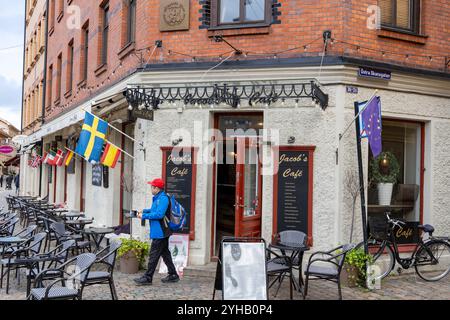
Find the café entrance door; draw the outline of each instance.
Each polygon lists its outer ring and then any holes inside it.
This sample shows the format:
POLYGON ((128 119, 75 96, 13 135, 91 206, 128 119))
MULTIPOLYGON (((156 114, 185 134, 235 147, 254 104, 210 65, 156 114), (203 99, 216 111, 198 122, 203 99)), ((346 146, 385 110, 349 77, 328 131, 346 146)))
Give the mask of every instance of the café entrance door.
MULTIPOLYGON (((261 237, 261 231, 262 178, 261 173, 261 162, 259 158, 260 140, 259 136, 236 136, 226 138, 216 142, 215 187, 215 197, 216 201, 215 210, 215 221, 213 231, 214 250, 213 255, 217 256, 220 243, 223 237, 229 236, 238 237, 261 237)), ((257 124, 262 124, 262 114, 261 119, 257 124)))

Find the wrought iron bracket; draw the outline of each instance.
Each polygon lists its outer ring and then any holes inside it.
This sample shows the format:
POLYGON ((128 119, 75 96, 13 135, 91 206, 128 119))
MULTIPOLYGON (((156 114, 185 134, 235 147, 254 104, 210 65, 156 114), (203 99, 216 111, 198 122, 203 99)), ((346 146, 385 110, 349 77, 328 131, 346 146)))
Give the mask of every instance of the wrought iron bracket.
POLYGON ((159 109, 162 103, 166 102, 173 103, 180 101, 186 105, 211 105, 226 104, 234 108, 238 108, 241 104, 241 100, 247 100, 249 106, 253 107, 262 104, 266 106, 271 105, 280 100, 294 99, 297 106, 299 98, 310 98, 324 110, 328 107, 329 100, 329 96, 322 91, 318 84, 314 81, 304 82, 284 84, 218 84, 202 86, 164 86, 156 87, 137 85, 130 85, 124 93, 127 101, 131 108, 145 108, 155 110, 159 109))

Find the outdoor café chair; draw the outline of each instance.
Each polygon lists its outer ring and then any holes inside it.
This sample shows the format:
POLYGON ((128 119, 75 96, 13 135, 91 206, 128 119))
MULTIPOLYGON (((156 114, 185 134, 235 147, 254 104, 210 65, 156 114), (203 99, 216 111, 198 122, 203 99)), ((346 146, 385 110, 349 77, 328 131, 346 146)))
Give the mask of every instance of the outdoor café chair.
POLYGON ((307 267, 305 271, 305 281, 304 300, 308 292, 308 284, 310 280, 325 280, 337 283, 339 295, 339 300, 342 300, 342 296, 340 278, 341 271, 344 263, 346 255, 350 250, 354 248, 354 244, 346 244, 325 252, 321 251, 316 252, 310 256, 307 267))
POLYGON ((49 269, 43 271, 36 276, 35 287, 30 292, 27 298, 29 300, 69 300, 82 299, 82 293, 91 267, 94 263, 96 259, 96 255, 92 253, 84 253, 71 259, 57 268, 49 269), (74 264, 75 263, 74 273, 70 273, 66 268, 74 264), (50 279, 49 274, 54 272, 57 271, 57 276, 51 279, 50 279), (49 280, 53 281, 45 287, 44 282, 49 280), (69 281, 74 285, 67 286, 69 281), (59 282, 62 284, 58 286, 59 282))
MULTIPOLYGON (((25 268, 28 266, 23 263, 22 259, 26 259, 39 254, 43 241, 47 235, 44 233, 38 233, 31 239, 27 247, 20 246, 7 257, 0 260, 1 267, 0 278, 0 288, 4 287, 3 286, 3 277, 7 274, 6 294, 10 293, 9 292, 10 274, 11 271, 16 270, 16 276, 17 278, 17 273, 21 268, 25 268), (6 268, 6 271, 3 270, 6 268)), ((20 281, 20 277, 18 277, 19 283, 20 281)))
POLYGON ((101 265, 106 266, 107 270, 105 271, 90 271, 88 275, 86 280, 85 287, 98 284, 109 284, 110 289, 113 301, 118 299, 114 283, 113 276, 114 269, 116 260, 117 252, 121 245, 121 242, 116 240, 112 242, 109 246, 98 253, 95 265, 101 265))
POLYGON ((278 280, 279 284, 275 296, 277 295, 282 283, 283 279, 287 276, 289 277, 290 295, 290 299, 293 300, 293 285, 292 262, 289 256, 279 254, 268 248, 266 248, 266 261, 267 277, 275 277, 269 285, 269 290, 278 280))
MULTIPOLYGON (((67 240, 52 250, 35 256, 34 258, 37 258, 36 262, 32 263, 27 271, 27 296, 29 295, 31 288, 31 284, 38 274, 44 270, 57 267, 67 262, 69 257, 70 250, 75 246, 75 240, 67 240), (47 262, 49 263, 47 268, 45 266, 47 262)), ((46 275, 48 279, 52 279, 59 276, 59 271, 49 271, 46 275)), ((45 275, 41 278, 44 279, 45 275)))
POLYGON ((81 251, 85 252, 87 249, 90 253, 91 251, 91 246, 90 241, 84 241, 82 235, 77 234, 76 235, 74 231, 68 231, 71 229, 68 229, 64 223, 60 222, 55 222, 50 225, 50 229, 54 232, 55 237, 57 241, 57 245, 61 244, 62 242, 70 239, 74 239, 76 241, 76 245, 75 246, 78 254, 81 251))
MULTIPOLYGON (((31 225, 14 235, 14 237, 19 237, 24 239, 28 239, 32 238, 36 230, 37 226, 35 225, 31 225)), ((0 255, 3 257, 8 254, 9 254, 18 249, 18 246, 11 245, 13 246, 8 246, 4 248, 0 246, 0 255)))
POLYGON ((0 236, 4 237, 5 236, 12 236, 12 235, 14 232, 16 224, 19 222, 19 218, 18 217, 14 217, 5 224, 0 230, 0 236))

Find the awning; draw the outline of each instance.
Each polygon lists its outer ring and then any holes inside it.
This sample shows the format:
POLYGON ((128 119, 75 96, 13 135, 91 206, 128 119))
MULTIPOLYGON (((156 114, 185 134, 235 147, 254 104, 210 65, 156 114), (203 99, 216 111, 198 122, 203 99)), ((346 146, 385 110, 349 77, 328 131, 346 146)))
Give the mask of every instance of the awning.
POLYGON ((5 162, 4 161, 4 166, 18 166, 20 163, 20 157, 21 156, 17 155, 16 156, 5 162))

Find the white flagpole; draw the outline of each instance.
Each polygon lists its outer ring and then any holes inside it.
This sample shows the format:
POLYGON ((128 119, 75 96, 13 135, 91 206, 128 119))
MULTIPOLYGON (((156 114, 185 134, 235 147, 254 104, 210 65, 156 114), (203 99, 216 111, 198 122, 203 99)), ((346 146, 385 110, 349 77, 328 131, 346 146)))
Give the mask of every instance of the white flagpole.
POLYGON ((378 93, 378 89, 377 88, 371 97, 367 102, 365 105, 360 111, 348 125, 342 134, 339 135, 339 142, 343 137, 344 135, 353 123, 368 106, 373 99, 375 98, 377 93, 378 93))
POLYGON ((83 108, 82 110, 90 114, 96 118, 101 119, 99 120, 105 121, 108 125, 110 127, 120 133, 132 140, 134 142, 136 142, 136 140, 130 136, 113 126, 104 120, 83 108))
POLYGON ((115 147, 119 150, 126 155, 127 155, 133 159, 135 159, 135 157, 131 155, 114 144, 109 141, 105 139, 105 141, 111 145, 113 145, 115 147))

